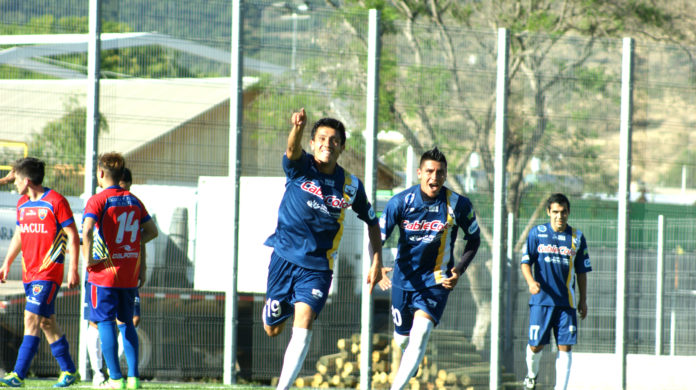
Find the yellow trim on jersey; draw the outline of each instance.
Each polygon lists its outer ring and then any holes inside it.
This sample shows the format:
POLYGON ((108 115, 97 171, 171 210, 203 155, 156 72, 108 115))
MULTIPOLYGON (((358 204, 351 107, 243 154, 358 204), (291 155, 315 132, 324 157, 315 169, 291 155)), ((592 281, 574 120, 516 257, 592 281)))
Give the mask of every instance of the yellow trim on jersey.
POLYGON ((109 252, 106 244, 100 235, 96 233, 96 237, 93 246, 93 258, 98 259, 103 259, 106 263, 104 268, 114 274, 116 280, 118 280, 118 276, 117 271, 114 265, 109 252))
POLYGON ((573 228, 572 227, 571 247, 571 254, 569 257, 569 270, 566 282, 566 287, 568 291, 569 302, 570 308, 575 308, 574 297, 573 283, 574 275, 574 262, 577 255, 576 250, 576 243, 577 229, 573 228))
POLYGON ((453 213, 449 212, 452 210, 451 204, 453 203, 456 205, 458 195, 447 188, 446 197, 446 204, 447 208, 446 212, 447 216, 446 227, 443 231, 440 240, 440 244, 438 250, 438 255, 436 258, 433 272, 436 283, 440 284, 443 280, 447 270, 442 270, 442 265, 450 262, 451 253, 448 249, 448 243, 452 230, 452 226, 454 226, 454 222, 453 213))
POLYGON ((61 229, 56 236, 50 248, 44 257, 44 258, 38 272, 41 272, 47 269, 54 264, 59 256, 65 253, 65 250, 67 246, 67 234, 61 229))
MULTIPOLYGON (((334 238, 331 249, 327 250, 327 258, 329 265, 329 269, 333 269, 334 258, 336 255, 340 245, 344 227, 344 220, 346 211, 342 206, 337 222, 339 224, 339 228, 334 238)), ((347 187, 351 186, 355 188, 357 194, 358 182, 358 178, 344 170, 345 180, 344 178, 343 195, 343 199, 351 205, 354 200, 350 194, 346 191, 347 187)))

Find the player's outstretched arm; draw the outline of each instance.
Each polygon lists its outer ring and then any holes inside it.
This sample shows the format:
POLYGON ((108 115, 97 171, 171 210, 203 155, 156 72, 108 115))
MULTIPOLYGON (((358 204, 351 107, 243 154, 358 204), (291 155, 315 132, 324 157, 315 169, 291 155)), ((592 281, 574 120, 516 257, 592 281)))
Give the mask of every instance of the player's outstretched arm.
POLYGON ((299 159, 302 153, 302 149, 301 144, 303 132, 307 121, 307 116, 303 107, 299 112, 293 112, 291 119, 293 126, 288 137, 287 149, 286 150, 286 155, 289 160, 295 160, 299 159))
POLYGON ((372 225, 368 227, 368 235, 370 243, 370 252, 372 255, 372 264, 368 275, 367 282, 370 286, 370 295, 376 286, 382 278, 382 250, 381 233, 379 225, 372 225))
POLYGON ((0 178, 0 185, 11 184, 13 181, 14 183, 15 177, 14 170, 10 170, 7 175, 2 178, 0 178))
POLYGON ((78 287, 80 284, 80 278, 78 269, 79 265, 79 250, 80 244, 79 235, 75 223, 71 223, 70 225, 64 228, 68 239, 68 251, 70 258, 68 273, 68 288, 78 287))
POLYGON ((8 249, 3 265, 0 268, 0 282, 5 283, 12 263, 21 250, 21 236, 18 228, 16 228, 8 249))

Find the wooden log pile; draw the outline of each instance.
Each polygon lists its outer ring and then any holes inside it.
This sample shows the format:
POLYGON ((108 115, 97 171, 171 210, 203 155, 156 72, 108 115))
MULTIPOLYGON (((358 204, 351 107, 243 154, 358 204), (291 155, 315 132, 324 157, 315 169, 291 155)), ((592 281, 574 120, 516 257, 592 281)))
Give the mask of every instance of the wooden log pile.
MULTIPOLYGON (((455 389, 478 390, 488 389, 490 364, 484 361, 473 345, 464 337, 462 332, 447 330, 434 330, 430 337, 424 358, 416 375, 409 381, 410 390, 446 390, 455 389)), ((294 385, 298 387, 325 388, 359 388, 361 347, 359 334, 354 334, 350 337, 339 339, 337 343, 338 352, 321 356, 316 363, 316 372, 313 376, 298 377, 294 385)), ((373 334, 373 349, 371 357, 372 367, 372 389, 389 389, 393 380, 401 359, 401 349, 393 343, 390 334, 373 334)), ((502 373, 502 382, 515 382, 515 377, 512 373, 502 373)))

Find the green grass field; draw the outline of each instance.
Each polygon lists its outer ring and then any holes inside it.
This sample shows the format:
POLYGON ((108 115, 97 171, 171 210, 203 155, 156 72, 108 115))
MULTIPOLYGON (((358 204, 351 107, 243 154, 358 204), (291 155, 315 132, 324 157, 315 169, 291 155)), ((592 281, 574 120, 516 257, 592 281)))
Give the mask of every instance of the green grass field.
MULTIPOLYGON (((212 389, 249 390, 266 390, 270 388, 265 386, 241 385, 225 385, 217 383, 192 382, 188 383, 180 382, 155 382, 143 381, 141 384, 143 389, 148 390, 152 390, 161 389, 165 390, 182 389, 197 389, 201 390, 212 389)), ((57 379, 26 379, 24 383, 24 388, 51 388, 57 379)), ((91 382, 82 382, 69 387, 71 389, 91 389, 92 385, 91 382)))

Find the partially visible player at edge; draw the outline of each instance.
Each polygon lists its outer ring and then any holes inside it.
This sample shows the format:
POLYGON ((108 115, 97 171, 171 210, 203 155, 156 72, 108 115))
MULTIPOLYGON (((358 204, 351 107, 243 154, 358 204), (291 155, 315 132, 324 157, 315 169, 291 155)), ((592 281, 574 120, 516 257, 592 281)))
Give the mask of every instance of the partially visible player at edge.
POLYGON ((585 237, 581 231, 567 224, 570 211, 570 203, 567 197, 560 193, 554 193, 547 199, 546 206, 550 222, 533 228, 529 233, 521 262, 521 271, 528 285, 531 296, 529 302, 530 310, 528 344, 526 351, 526 358, 528 373, 524 381, 524 388, 531 390, 536 388, 538 371, 544 345, 549 344, 552 331, 558 347, 558 354, 556 360, 556 390, 566 390, 572 362, 571 346, 577 343, 577 312, 583 320, 587 314, 586 292, 587 280, 587 273, 592 270, 585 237), (576 278, 579 296, 576 305, 575 284, 576 278))
POLYGON ((23 281, 27 299, 24 314, 24 335, 13 371, 0 380, 0 386, 13 387, 22 387, 32 360, 38 349, 42 330, 51 348, 51 352, 59 363, 61 374, 54 387, 66 387, 79 382, 79 375, 70 354, 68 341, 58 325, 55 314, 55 300, 64 276, 64 266, 66 247, 70 257, 68 276, 68 289, 79 285, 78 263, 79 259, 79 238, 71 209, 66 199, 58 192, 42 186, 45 169, 44 162, 28 156, 15 162, 12 171, 2 180, 13 178, 18 193, 22 195, 17 205, 17 225, 3 265, 0 269, 0 282, 5 282, 14 259, 21 251, 23 256, 23 281))
POLYGON ((340 155, 344 151, 346 138, 344 125, 336 119, 324 118, 317 121, 311 129, 310 148, 314 154, 307 154, 300 145, 307 118, 305 109, 292 114, 292 128, 288 137, 287 149, 283 158, 283 168, 287 178, 285 192, 279 208, 276 232, 266 240, 265 244, 274 248, 269 267, 266 298, 263 314, 264 329, 269 336, 274 337, 282 332, 286 320, 294 314, 292 335, 286 350, 277 389, 284 390, 289 388, 300 371, 308 350, 312 335, 312 324, 326 303, 332 278, 332 268, 337 257, 346 210, 349 206, 357 213, 358 217, 367 223, 372 262, 367 280, 371 292, 382 277, 382 265, 380 231, 375 213, 367 198, 363 185, 357 177, 347 172, 336 163, 340 155))
POLYGON ((110 379, 101 384, 101 388, 121 388, 135 389, 140 388, 138 365, 138 338, 133 324, 134 300, 140 278, 141 258, 141 246, 157 236, 158 230, 141 201, 128 191, 117 185, 123 174, 125 163, 123 157, 117 153, 107 153, 99 157, 97 173, 98 184, 103 190, 89 199, 85 208, 83 219, 83 250, 85 258, 89 259, 88 265, 89 275, 88 293, 90 298, 90 321, 97 323, 102 347, 102 351, 109 373, 110 379), (118 327, 122 336, 125 354, 128 365, 128 380, 125 382, 119 365, 116 320, 123 322, 118 327))
MULTIPOLYGON (((89 325, 87 329, 87 349, 91 367, 93 372, 93 385, 98 385, 106 380, 102 371, 102 365, 103 359, 101 349, 101 343, 97 324, 89 320, 89 325)), ((138 288, 146 282, 146 247, 142 244, 140 258, 140 275, 138 288)), ((119 186, 125 190, 129 191, 132 184, 132 173, 128 168, 124 168, 123 176, 119 182, 119 186)), ((140 321, 140 296, 136 289, 134 304, 133 325, 137 328, 140 321)), ((85 294, 85 318, 89 319, 89 305, 90 299, 89 294, 85 294)), ((123 348, 123 343, 119 342, 118 354, 120 359, 124 351, 123 348)), ((117 320, 117 326, 121 326, 123 323, 117 320)))
POLYGON ((398 390, 405 388, 411 378, 416 372, 425 352, 430 333, 439 322, 444 313, 449 294, 457 284, 460 277, 474 258, 480 245, 480 231, 472 204, 468 198, 458 194, 444 186, 447 175, 447 162, 445 156, 436 147, 422 154, 417 172, 420 183, 411 187, 392 197, 388 202, 380 219, 382 241, 386 241, 396 226, 400 232, 392 280, 385 276, 379 284, 382 289, 392 287, 391 310, 395 327, 394 339, 404 352, 391 389, 398 390), (455 243, 460 227, 465 235, 466 245, 462 255, 455 265, 454 252, 455 243))

